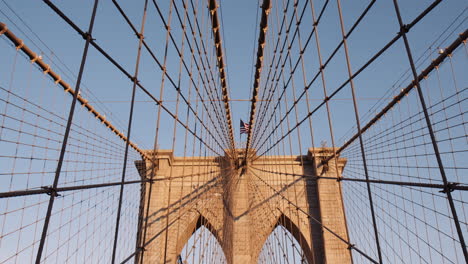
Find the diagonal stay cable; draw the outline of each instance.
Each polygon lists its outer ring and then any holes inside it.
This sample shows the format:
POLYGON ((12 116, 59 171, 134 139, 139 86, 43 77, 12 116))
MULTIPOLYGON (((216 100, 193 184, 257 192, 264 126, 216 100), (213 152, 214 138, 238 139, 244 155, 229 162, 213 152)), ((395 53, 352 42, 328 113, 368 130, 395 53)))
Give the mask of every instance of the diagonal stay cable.
POLYGON ((232 120, 229 102, 229 98, 227 85, 226 78, 223 50, 221 42, 220 25, 218 18, 217 8, 215 0, 210 0, 209 4, 209 8, 212 19, 211 18, 212 24, 213 33, 215 36, 214 40, 215 42, 218 65, 221 82, 222 90, 222 94, 225 110, 226 118, 228 123, 229 137, 232 150, 235 148, 234 141, 232 122, 232 120))
MULTIPOLYGON (((324 63, 320 66, 319 70, 312 79, 301 94, 293 104, 287 113, 287 115, 291 112, 295 104, 297 104, 319 76, 343 45, 343 41, 342 39, 335 49, 324 63)), ((391 40, 378 52, 351 77, 354 78, 362 71, 366 68, 375 60, 381 55, 390 47, 402 36, 401 32, 400 32, 391 40)), ((436 0, 427 8, 415 19, 407 26, 410 28, 414 26, 418 22, 428 13, 440 3, 440 0, 436 0)), ((374 3, 372 1, 359 17, 351 28, 346 35, 345 39, 349 37, 354 30, 362 20, 374 3)), ((348 79, 339 87, 318 106, 314 111, 314 112, 326 104, 326 102, 330 100, 341 90, 349 83, 350 79, 348 79)), ((303 53, 308 46, 310 40, 316 30, 312 30, 303 48, 299 53, 303 53)), ((296 62, 294 69, 291 71, 294 73, 299 63, 300 57, 299 57, 296 62)), ((323 9, 317 20, 314 24, 314 29, 318 23, 324 9, 323 9)), ((272 116, 270 116, 267 126, 271 122, 272 116)), ((282 97, 285 91, 286 87, 284 87, 284 91, 280 98, 282 97)), ((284 117, 280 124, 284 121, 285 117, 284 117)), ((278 106, 278 102, 275 108, 275 110, 278 106)), ((266 140, 261 144, 259 145, 263 145, 266 140)), ((290 80, 288 80, 287 83, 288 84, 290 80)), ((274 128, 278 130, 278 127, 274 128)), ((290 78, 292 78, 292 74, 290 78)))
POLYGON ((322 222, 317 219, 309 213, 307 212, 299 206, 298 206, 293 202, 282 194, 282 191, 279 191, 273 187, 269 184, 263 179, 254 172, 250 171, 252 175, 259 179, 260 181, 268 187, 274 192, 281 197, 281 199, 285 200, 297 210, 301 212, 307 216, 311 218, 310 219, 318 224, 324 229, 331 234, 344 243, 348 245, 349 249, 353 249, 364 257, 368 259, 370 261, 374 263, 378 263, 378 262, 361 250, 347 240, 336 233, 333 230, 322 224, 322 222))
MULTIPOLYGON (((327 66, 329 62, 333 59, 342 46, 343 44, 343 40, 341 40, 325 62, 321 65, 319 69, 310 82, 304 88, 302 92, 294 102, 287 112, 286 115, 290 114, 294 107, 304 96, 313 84, 322 73, 327 66)), ((314 18, 313 27, 307 39, 303 48, 299 52, 300 55, 304 53, 309 45, 310 41, 316 32, 321 19, 327 6, 328 0, 322 8, 316 20, 314 18)), ((346 38, 350 38, 349 37, 357 26, 358 26, 375 2, 375 1, 369 3, 367 7, 356 20, 351 28, 346 35, 346 38)), ((299 56, 294 65, 293 69, 291 70, 289 78, 283 86, 283 90, 281 94, 280 99, 285 95, 286 89, 292 79, 292 77, 296 70, 299 65, 301 56, 299 56)), ((286 56, 285 60, 281 66, 281 74, 284 69, 284 67, 286 60, 290 55, 289 52, 286 56)), ((295 36, 298 31, 299 27, 296 27, 292 43, 294 42, 295 36)), ((267 126, 271 123, 272 117, 271 115, 266 125, 267 126)), ((274 89, 276 89, 279 83, 277 79, 274 89)), ((273 109, 277 109, 279 103, 278 101, 273 109)), ((278 125, 282 123, 286 117, 283 118, 278 125)), ((256 145, 260 144, 256 141, 256 145)), ((344 84, 341 88, 345 86, 344 84)), ((278 127, 274 128, 277 129, 278 127)))
MULTIPOLYGON (((358 138, 359 133, 363 134, 366 131, 371 127, 383 116, 389 111, 407 94, 415 87, 415 81, 413 80, 406 88, 402 89, 400 93, 377 114, 364 126, 362 128, 359 132, 354 135, 328 158, 323 161, 323 163, 318 165, 319 167, 321 166, 330 160, 335 156, 340 154, 344 150, 353 142, 358 138)), ((458 37, 450 46, 446 48, 444 52, 438 56, 435 60, 432 61, 430 65, 426 68, 419 74, 417 79, 420 81, 424 79, 428 75, 439 65, 457 48, 468 39, 468 30, 465 30, 465 32, 461 33, 458 37)))
MULTIPOLYGON (((370 65, 379 57, 398 40, 402 37, 402 33, 398 32, 396 36, 391 40, 371 58, 362 66, 349 78, 329 95, 316 107, 310 112, 295 126, 285 135, 276 142, 271 148, 278 144, 282 140, 290 133, 294 130, 298 128, 307 118, 311 116, 316 112, 335 96, 350 82, 350 80, 355 78, 370 65)), ((433 9, 441 1, 439 0, 434 2, 415 19, 411 23, 407 25, 408 31, 419 21, 433 9)), ((325 64, 320 67, 321 68, 319 72, 304 90, 309 89, 322 70, 326 64, 325 64)), ((296 100, 293 105, 298 103, 301 99, 305 91, 296 100)), ((269 151, 269 149, 265 150, 267 151, 262 152, 259 156, 263 155, 269 151)), ((280 122, 280 123, 285 120, 284 116, 280 122)), ((287 112, 289 113, 293 110, 291 109, 287 112)), ((278 129, 278 126, 274 129, 274 130, 278 129)))
MULTIPOLYGON (((292 22, 291 20, 288 27, 286 30, 287 35, 284 40, 277 63, 275 65, 275 70, 271 80, 270 90, 268 91, 269 95, 267 102, 266 107, 270 107, 271 99, 278 87, 280 78, 279 76, 282 75, 287 61, 291 53, 287 52, 283 61, 282 59, 284 50, 286 46, 286 42, 288 39, 289 33, 291 30, 292 22), (278 68, 282 69, 278 72, 278 68)), ((276 102, 274 109, 277 109, 280 101, 283 97, 286 91, 287 85, 291 80, 293 74, 298 66, 302 56, 305 52, 313 36, 328 5, 329 1, 327 0, 323 5, 318 17, 314 23, 313 29, 311 31, 304 46, 299 53, 300 55, 296 61, 293 69, 290 73, 290 76, 283 87, 283 91, 276 102)), ((307 2, 306 3, 303 8, 300 16, 298 20, 295 24, 297 25, 291 38, 291 42, 288 46, 288 51, 294 43, 297 35, 299 35, 299 25, 301 24, 304 14, 307 2)), ((265 87, 269 86, 268 83, 275 58, 279 43, 279 36, 278 38, 272 60, 266 82, 265 87)), ((260 128, 263 127, 266 115, 260 115, 260 119, 258 128, 260 132, 260 128)), ((281 27, 278 34, 280 37, 282 30, 285 17, 284 14, 281 27)), ((270 115, 268 121, 265 125, 267 128, 270 123, 273 117, 274 116, 270 115)), ((253 140, 255 143, 254 148, 257 146, 258 142, 254 136, 253 140)), ((291 16, 297 15, 296 8, 291 16)), ((266 134, 261 134, 260 140, 266 134)), ((314 78, 314 79, 318 77, 318 73, 314 78)), ((300 98, 304 95, 302 94, 299 98, 300 98)), ((332 53, 331 57, 334 56, 332 53)), ((295 106, 293 105, 291 109, 295 106)))
MULTIPOLYGON (((165 106, 162 104, 162 100, 157 99, 137 80, 136 82, 138 87, 154 101, 157 105, 161 105, 162 109, 186 129, 201 142, 216 154, 221 155, 220 153, 215 150, 210 146, 208 146, 206 142, 186 124, 184 123, 173 113, 165 106)), ((128 78, 132 81, 134 77, 126 70, 114 59, 107 53, 93 40, 91 40, 90 44, 115 66, 128 78)), ((42 0, 78 33, 82 36, 86 36, 86 34, 57 7, 49 0, 42 0)), ((218 146, 222 147, 222 146, 203 122, 200 121, 200 123, 205 129, 214 139, 218 145, 218 146)), ((190 109, 191 107, 187 100, 184 96, 181 96, 187 104, 190 109)), ((192 111, 199 121, 200 120, 198 115, 196 111, 192 110, 192 111)))
MULTIPOLYGON (((165 20, 160 8, 156 1, 152 0, 153 5, 154 5, 159 16, 164 25, 164 27, 168 29, 169 37, 179 57, 182 61, 186 73, 190 72, 186 62, 175 40, 170 28, 165 20)), ((211 79, 214 84, 214 78, 211 69, 211 65, 207 56, 207 52, 206 51, 204 42, 202 38, 202 34, 200 28, 198 28, 202 45, 204 51, 206 62, 210 71, 211 79)), ((213 99, 212 89, 207 90, 207 87, 211 87, 213 86, 207 85, 203 81, 203 88, 207 93, 210 99, 213 99)), ((220 115, 219 110, 212 102, 209 103, 215 108, 215 114, 217 118, 218 124, 220 123, 222 124, 220 115)), ((218 135, 222 136, 226 136, 225 132, 221 134, 219 133, 216 125, 212 119, 212 118, 208 111, 208 114, 215 129, 218 133, 218 135)), ((209 84, 210 82, 206 73, 206 68, 204 64, 202 59, 201 61, 202 65, 206 77, 209 84)), ((178 13, 175 2, 174 1, 174 7, 177 15, 178 13)), ((185 33, 184 35, 188 43, 190 42, 185 33)), ((184 32, 185 30, 185 25, 181 25, 184 32)), ((192 53, 192 56, 195 60, 192 49, 190 49, 192 53)), ((196 89, 197 92, 201 99, 202 99, 201 95, 198 93, 198 89, 196 89)), ((192 83, 195 84, 193 78, 191 78, 192 83)), ((216 92, 215 87, 213 87, 215 94, 216 92)), ((228 141, 224 144, 229 144, 228 141)), ((198 68, 200 76, 200 69, 198 68)), ((189 44, 189 48, 191 48, 190 44, 189 44)), ((208 110, 205 106, 205 110, 208 110)), ((220 129, 224 130, 223 127, 220 129)), ((195 18, 196 20, 196 13, 195 18)))
MULTIPOLYGON (((143 44, 145 48, 161 70, 162 70, 169 81, 174 88, 180 93, 181 93, 181 97, 190 110, 194 113, 196 118, 200 121, 199 115, 195 111, 189 102, 181 92, 180 88, 169 74, 168 74, 163 65, 157 58, 154 52, 145 40, 143 40, 143 44)), ((189 76, 190 81, 194 86, 200 99, 200 100, 204 100, 195 81, 187 66, 182 54, 179 49, 169 29, 169 37, 179 57, 182 58, 184 69, 189 76)), ((127 15, 117 2, 113 0, 114 5, 115 5, 119 12, 135 34, 138 39, 138 32, 133 24, 127 15)), ((204 89, 212 100, 211 90, 207 90, 208 85, 206 85, 205 81, 202 76, 200 72, 200 68, 196 62, 193 52, 192 53, 192 57, 193 57, 197 67, 199 75, 202 81, 204 89)), ((168 28, 165 20, 161 13, 158 5, 155 2, 154 4, 162 21, 166 28, 168 28)), ((208 113, 211 123, 215 124, 213 118, 209 113, 208 108, 204 102, 203 106, 208 113)), ((215 126, 215 130, 220 137, 224 134, 219 132, 216 126, 215 126)), ((219 122, 220 118, 218 113, 215 109, 215 114, 219 122)), ((210 103, 213 107, 213 108, 217 109, 211 101, 210 103)), ((202 60, 202 67, 205 68, 205 67, 202 60)), ((190 43, 187 36, 185 35, 187 39, 188 43, 190 43)), ((190 45, 190 50, 193 50, 190 45)), ((223 142, 226 144, 228 142, 223 142)))
MULTIPOLYGON (((66 92, 74 97, 75 91, 66 81, 61 78, 61 76, 54 72, 48 64, 44 62, 42 58, 33 51, 19 38, 12 32, 8 28, 4 23, 0 23, 0 36, 3 34, 20 50, 24 52, 31 60, 31 62, 36 64, 47 74, 53 79, 55 83, 61 86, 66 92)), ((79 94, 77 96, 77 101, 115 134, 121 138, 125 143, 127 139, 124 134, 108 121, 105 116, 100 113, 84 98, 79 94)), ((143 156, 145 156, 144 152, 138 148, 136 144, 129 140, 130 146, 143 156)))
POLYGON ((258 97, 258 93, 260 84, 260 77, 262 69, 263 61, 263 54, 266 41, 266 34, 268 27, 268 16, 271 9, 271 5, 270 0, 264 0, 262 6, 262 12, 260 24, 260 31, 258 41, 257 53, 257 57, 255 69, 254 82, 252 96, 252 101, 251 106, 249 123, 250 127, 248 134, 245 150, 245 158, 247 158, 248 151, 252 135, 252 131, 254 127, 256 106, 257 101, 258 97))
MULTIPOLYGON (((289 5, 289 1, 284 5, 286 5, 283 10, 283 16, 279 28, 278 36, 273 53, 274 53, 269 67, 270 69, 265 81, 264 87, 271 86, 268 91, 267 102, 263 108, 265 109, 269 107, 273 96, 279 84, 279 82, 283 73, 285 65, 290 55, 290 49, 294 42, 299 32, 299 26, 301 23, 304 16, 308 1, 305 2, 300 13, 298 21, 293 22, 294 17, 298 16, 297 8, 299 1, 295 2, 293 12, 289 21, 285 23, 289 5), (285 44, 289 41, 289 37, 293 24, 296 25, 293 35, 289 44, 285 44), (285 37, 281 46, 280 45, 281 36, 283 33, 283 27, 285 30, 285 37), (279 52, 278 61, 274 65, 278 50, 279 52), (288 51, 283 60, 283 55, 286 47, 288 51), (273 65, 275 70, 272 76, 271 76, 273 65), (268 84, 271 79, 271 85, 268 84)), ((265 115, 259 113, 258 115, 260 119, 256 128, 256 132, 262 131, 265 118, 265 115)), ((253 142, 257 142, 256 138, 258 135, 263 136, 263 133, 254 133, 253 142)), ((327 6, 328 0, 324 4, 321 12, 323 15, 323 12, 327 6)), ((285 86, 279 100, 281 100, 286 90, 286 86, 285 86)), ((310 36, 311 37, 315 31, 315 29, 313 29, 310 36)), ((303 54, 307 45, 300 53, 303 54)), ((262 101, 259 108, 262 108, 263 100, 262 101)), ((263 99, 266 93, 264 91, 262 98, 263 99)), ((276 108, 278 105, 279 101, 277 101, 276 108)), ((297 66, 299 60, 296 63, 297 66)), ((287 82, 288 84, 291 78, 287 82)), ((253 148, 256 148, 255 144, 253 148)))
MULTIPOLYGON (((212 85, 216 83, 213 73, 213 70, 208 57, 208 53, 205 46, 205 42, 202 37, 203 35, 198 22, 197 13, 195 12, 195 8, 192 8, 194 19, 197 26, 195 31, 187 9, 187 5, 184 1, 183 6, 185 19, 187 20, 196 51, 196 53, 186 30, 187 26, 182 21, 182 19, 176 3, 174 3, 174 7, 179 23, 182 27, 184 36, 187 41, 188 49, 191 53, 193 62, 197 70, 199 78, 201 81, 206 93, 208 94, 209 99, 218 102, 218 104, 214 104, 210 102, 211 106, 215 109, 215 114, 219 123, 224 124, 221 128, 226 145, 230 144, 228 138, 226 137, 227 133, 225 125, 225 122, 223 122, 219 112, 219 109, 223 109, 219 95, 216 90, 212 85), (199 46, 197 39, 198 35, 201 42, 199 46), (198 54, 199 63, 197 60, 194 53, 198 54), (213 89, 217 96, 215 100, 213 93, 213 89), (206 89, 207 86, 211 89, 206 89), (207 71, 208 71, 210 76, 209 77, 207 71), (203 76, 202 73, 202 68, 203 70, 203 76), (202 51, 200 48, 201 45, 202 51)), ((198 87, 194 87, 198 96, 199 92, 198 87)), ((191 75, 190 78, 194 78, 191 75)))

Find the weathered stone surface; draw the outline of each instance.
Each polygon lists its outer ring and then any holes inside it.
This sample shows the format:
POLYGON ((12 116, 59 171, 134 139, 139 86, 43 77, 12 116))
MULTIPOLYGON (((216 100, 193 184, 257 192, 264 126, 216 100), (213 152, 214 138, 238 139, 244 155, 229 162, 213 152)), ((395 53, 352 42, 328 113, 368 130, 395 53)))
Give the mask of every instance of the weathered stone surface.
MULTIPOLYGON (((306 156, 269 156, 246 162, 233 162, 226 157, 190 157, 182 158, 174 157, 171 150, 159 150, 153 161, 147 161, 139 170, 143 177, 151 178, 152 173, 155 181, 152 185, 151 196, 149 197, 150 184, 146 184, 142 192, 145 202, 144 213, 148 208, 146 202, 149 198, 149 215, 143 263, 171 263, 175 263, 178 255, 192 234, 203 225, 211 231, 220 244, 229 263, 256 263, 261 250, 266 240, 276 226, 282 225, 293 234, 303 250, 309 263, 351 263, 351 256, 346 244, 324 228, 321 223, 338 235, 347 240, 347 231, 341 192, 341 185, 339 181, 327 179, 318 179, 314 176, 339 177, 346 163, 345 159, 333 159, 325 166, 316 167, 324 157, 330 155, 331 148, 310 148, 306 156), (152 163, 158 164, 153 170, 152 163)), ((139 227, 144 228, 144 222, 139 227)), ((238 154, 244 153, 239 149, 238 154)))

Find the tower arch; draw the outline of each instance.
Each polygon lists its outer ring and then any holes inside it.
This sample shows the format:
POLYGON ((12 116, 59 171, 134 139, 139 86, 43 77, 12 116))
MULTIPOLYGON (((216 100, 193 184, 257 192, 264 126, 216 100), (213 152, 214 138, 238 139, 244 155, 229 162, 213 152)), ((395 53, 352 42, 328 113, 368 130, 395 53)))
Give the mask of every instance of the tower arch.
POLYGON ((187 225, 183 232, 179 236, 175 251, 176 251, 178 255, 181 255, 183 249, 188 243, 191 237, 199 231, 204 226, 209 232, 215 238, 223 253, 226 257, 226 253, 222 245, 222 241, 220 238, 219 231, 210 223, 208 219, 204 217, 200 212, 193 220, 191 224, 187 225))

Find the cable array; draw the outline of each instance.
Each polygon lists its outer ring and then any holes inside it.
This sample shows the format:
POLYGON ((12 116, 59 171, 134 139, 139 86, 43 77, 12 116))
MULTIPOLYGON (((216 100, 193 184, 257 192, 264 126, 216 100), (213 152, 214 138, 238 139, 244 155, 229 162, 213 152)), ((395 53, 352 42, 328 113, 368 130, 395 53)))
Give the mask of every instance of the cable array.
POLYGON ((337 0, 262 0, 258 8, 249 99, 231 99, 221 2, 216 0, 126 1, 94 1, 82 4, 87 16, 77 17, 72 6, 43 0, 42 6, 67 30, 53 41, 41 36, 8 2, 1 11, 0 46, 2 61, 0 78, 0 263, 323 263, 468 263, 466 240, 468 233, 466 164, 468 136, 466 118, 468 88, 467 7, 459 8, 455 2, 436 0, 424 4, 393 0, 353 3, 337 0), (236 109, 230 103, 249 101, 249 129, 245 146, 234 140, 233 116, 236 109), (66 53, 55 52, 57 43, 68 47, 66 53))
MULTIPOLYGON (((146 176, 143 170, 156 171, 159 166, 155 160, 161 148, 178 149, 176 138, 184 138, 184 155, 199 156, 221 155, 234 145, 226 79, 220 44, 220 32, 215 3, 209 9, 205 3, 195 1, 171 2, 168 7, 155 1, 144 1, 140 9, 140 21, 134 20, 125 4, 115 1, 108 3, 94 2, 88 29, 83 29, 66 15, 67 11, 47 0, 44 4, 84 39, 85 45, 76 82, 73 86, 60 76, 61 68, 53 69, 54 62, 45 62, 52 57, 36 53, 28 45, 40 47, 42 43, 22 41, 3 23, 0 30, 14 48, 6 47, 4 59, 11 62, 10 79, 2 84, 2 157, 2 174, 7 184, 2 185, 2 226, 1 239, 3 245, 10 244, 15 246, 2 247, 2 262, 122 262, 131 255, 140 257, 138 249, 153 239, 140 232, 149 225, 143 204, 148 203, 143 192, 150 191, 155 183, 181 180, 185 182, 215 174, 214 170, 186 173, 182 176, 169 176, 155 179, 146 176), (128 121, 124 128, 113 125, 80 92, 80 83, 83 78, 90 85, 94 79, 93 73, 85 70, 93 68, 96 63, 109 70, 110 75, 121 75, 128 79, 114 89, 120 89, 132 99, 128 105, 128 121), (106 47, 101 31, 93 32, 93 26, 100 23, 101 8, 114 12, 115 17, 119 17, 122 25, 134 32, 128 37, 138 43, 133 72, 129 64, 106 47), (145 33, 145 23, 158 19, 167 40, 161 45, 153 41, 153 32, 145 33), (149 70, 160 74, 160 92, 146 87, 155 85, 149 75, 143 75, 149 70), (151 137, 144 131, 131 129, 141 124, 143 118, 148 129, 154 131, 151 137), (145 107, 135 102, 149 98, 154 104, 145 107), (167 144, 167 126, 173 133, 171 144, 167 144), (140 145, 153 150, 144 150, 131 139, 136 138, 140 145), (65 93, 57 93, 56 85, 63 87, 65 93), (89 56, 90 52, 99 54, 99 58, 89 56), (197 6, 205 11, 197 13, 197 6), (14 239, 19 243, 10 243, 14 239)), ((185 214, 176 210, 167 214, 185 214)), ((180 209, 183 200, 176 205, 180 209)))
MULTIPOLYGON (((466 9, 446 22, 448 24, 428 49, 413 38, 425 35, 415 27, 419 24, 427 25, 430 16, 437 16, 438 8, 444 8, 441 1, 433 1, 408 17, 403 17, 398 1, 387 4, 370 1, 355 8, 339 1, 266 1, 270 7, 268 20, 259 22, 260 35, 256 58, 262 62, 255 70, 251 115, 251 129, 246 147, 254 149, 250 155, 251 172, 259 186, 268 186, 271 194, 303 213, 294 220, 299 224, 303 216, 313 219, 313 210, 302 205, 304 195, 320 194, 326 182, 335 181, 339 183, 337 196, 342 196, 342 204, 336 204, 335 213, 343 212, 347 225, 344 231, 315 215, 316 224, 321 225, 324 234, 333 235, 351 250, 352 257, 356 263, 463 263, 468 258, 465 240, 467 232, 464 203, 467 185, 461 176, 466 169, 463 161, 466 154, 465 92, 466 78, 462 77, 462 68, 466 67, 466 9), (388 91, 375 78, 385 82, 393 68, 399 70, 395 61, 406 67, 404 74, 391 76, 400 80, 388 91), (368 23, 391 23, 398 25, 392 30, 371 31, 383 41, 373 41, 366 30, 372 29, 368 23), (272 157, 295 157, 300 166, 293 165, 288 169, 281 165, 265 162, 272 157), (374 94, 380 90, 382 98, 374 105, 361 99, 363 95, 374 94), (305 193, 295 184, 285 187, 281 184, 295 180, 301 185, 311 185, 305 193), (385 8, 394 12, 376 20, 374 14, 385 8), (316 162, 316 170, 307 173, 306 169, 311 160, 316 162), (417 49, 425 51, 420 57, 417 49)), ((265 244, 262 254, 267 263, 282 263, 281 259, 288 260, 280 250, 271 254, 265 244)), ((313 259, 322 259, 325 249, 315 249, 313 259)), ((268 218, 278 218, 273 212, 268 218)), ((306 249, 311 244, 301 243, 306 249)), ((294 228, 286 228, 293 234, 294 228)))

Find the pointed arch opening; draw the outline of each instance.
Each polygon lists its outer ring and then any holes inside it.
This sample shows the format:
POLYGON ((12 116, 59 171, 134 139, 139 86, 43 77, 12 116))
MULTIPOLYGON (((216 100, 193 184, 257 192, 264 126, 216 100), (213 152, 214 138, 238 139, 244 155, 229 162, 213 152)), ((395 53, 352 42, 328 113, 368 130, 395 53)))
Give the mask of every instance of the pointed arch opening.
POLYGON ((311 248, 306 239, 296 224, 283 214, 278 219, 277 223, 270 234, 267 238, 258 256, 258 263, 274 263, 307 264, 314 264, 314 257, 311 248))
POLYGON ((206 218, 200 215, 196 221, 192 225, 187 227, 187 231, 179 240, 179 244, 184 246, 178 249, 177 264, 184 264, 205 263, 210 264, 227 263, 227 261, 220 241, 221 241, 217 230, 213 226, 206 218))

